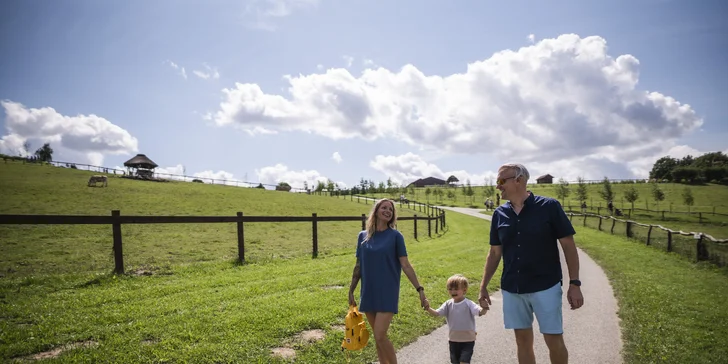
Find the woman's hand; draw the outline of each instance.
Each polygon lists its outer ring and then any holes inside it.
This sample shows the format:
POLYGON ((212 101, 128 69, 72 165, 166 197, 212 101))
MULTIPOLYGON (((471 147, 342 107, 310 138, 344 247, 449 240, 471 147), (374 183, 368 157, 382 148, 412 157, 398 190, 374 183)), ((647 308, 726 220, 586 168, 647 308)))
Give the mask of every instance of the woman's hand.
POLYGON ((349 306, 355 306, 357 305, 355 299, 354 294, 353 292, 349 292, 349 306))
POLYGON ((429 307, 429 301, 428 301, 424 292, 424 290, 421 290, 419 293, 420 300, 421 302, 421 307, 425 308, 429 307))

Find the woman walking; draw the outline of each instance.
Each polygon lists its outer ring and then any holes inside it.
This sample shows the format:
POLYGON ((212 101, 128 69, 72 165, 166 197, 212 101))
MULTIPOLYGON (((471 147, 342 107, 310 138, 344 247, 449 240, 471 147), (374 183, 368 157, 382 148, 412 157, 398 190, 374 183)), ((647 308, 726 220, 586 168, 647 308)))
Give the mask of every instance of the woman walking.
POLYGON ((360 279, 362 281, 359 310, 365 313, 374 335, 377 353, 380 364, 397 364, 395 349, 386 335, 394 314, 398 313, 398 306, 401 274, 403 270, 419 295, 422 307, 428 307, 428 303, 423 288, 419 283, 413 267, 408 260, 404 238, 400 232, 394 229, 396 222, 396 213, 394 203, 391 199, 382 199, 375 204, 366 222, 366 230, 359 233, 356 254, 356 260, 349 292, 349 305, 356 305, 354 292, 360 279))

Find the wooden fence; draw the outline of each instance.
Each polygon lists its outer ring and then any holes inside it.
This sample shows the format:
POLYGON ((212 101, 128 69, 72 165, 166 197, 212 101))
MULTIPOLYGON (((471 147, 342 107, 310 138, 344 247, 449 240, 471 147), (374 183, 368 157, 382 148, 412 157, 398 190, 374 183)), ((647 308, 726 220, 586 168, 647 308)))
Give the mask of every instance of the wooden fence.
MULTIPOLYGON (((364 230, 367 217, 365 213, 360 216, 318 216, 316 212, 309 216, 246 216, 241 212, 237 212, 237 216, 122 216, 119 210, 112 210, 110 216, 56 215, 0 215, 0 224, 62 225, 77 224, 112 225, 113 247, 115 266, 114 272, 118 274, 124 274, 123 252, 121 226, 125 224, 154 224, 177 223, 235 223, 237 227, 238 260, 241 264, 245 262, 245 236, 244 223, 277 222, 312 222, 312 255, 315 259, 318 255, 318 223, 333 221, 361 221, 362 230, 364 230)), ((432 222, 435 221, 435 231, 436 235, 445 225, 445 211, 430 206, 431 216, 421 217, 399 217, 397 221, 407 221, 412 220, 414 225, 414 238, 418 239, 418 221, 427 220, 428 237, 432 236, 432 222)))
POLYGON ((699 261, 710 261, 720 266, 728 266, 728 239, 717 239, 710 235, 699 232, 685 232, 671 229, 658 225, 645 224, 629 220, 619 219, 612 216, 604 216, 596 214, 567 212, 567 214, 573 222, 574 217, 583 217, 583 226, 594 228, 603 231, 608 231, 613 234, 618 233, 624 234, 626 237, 642 241, 647 245, 663 248, 669 252, 675 252, 699 261))

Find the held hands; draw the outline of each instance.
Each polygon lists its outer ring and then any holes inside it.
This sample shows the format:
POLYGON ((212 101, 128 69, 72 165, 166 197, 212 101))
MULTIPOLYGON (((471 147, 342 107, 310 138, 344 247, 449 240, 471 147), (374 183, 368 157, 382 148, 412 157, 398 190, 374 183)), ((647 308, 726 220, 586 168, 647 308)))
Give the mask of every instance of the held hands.
POLYGON ((491 303, 490 297, 486 287, 483 287, 480 292, 480 296, 478 300, 479 305, 482 307, 483 311, 481 311, 481 315, 485 314, 490 307, 491 303))
POLYGON ((573 285, 569 285, 567 293, 567 298, 572 310, 578 309, 583 306, 584 300, 580 287, 573 285))
POLYGON ((426 297, 424 291, 420 291, 419 293, 419 297, 421 302, 421 307, 426 310, 430 307, 429 302, 426 297))

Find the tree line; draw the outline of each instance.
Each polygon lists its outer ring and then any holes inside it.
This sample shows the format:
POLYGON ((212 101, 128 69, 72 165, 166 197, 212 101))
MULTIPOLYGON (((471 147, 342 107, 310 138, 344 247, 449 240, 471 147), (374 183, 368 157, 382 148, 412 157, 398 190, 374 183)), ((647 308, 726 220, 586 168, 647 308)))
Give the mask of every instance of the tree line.
POLYGON ((728 184, 728 156, 721 152, 711 152, 702 155, 696 158, 690 155, 684 157, 679 159, 666 156, 659 159, 655 162, 649 176, 650 180, 692 184, 709 182, 714 183, 728 184))

